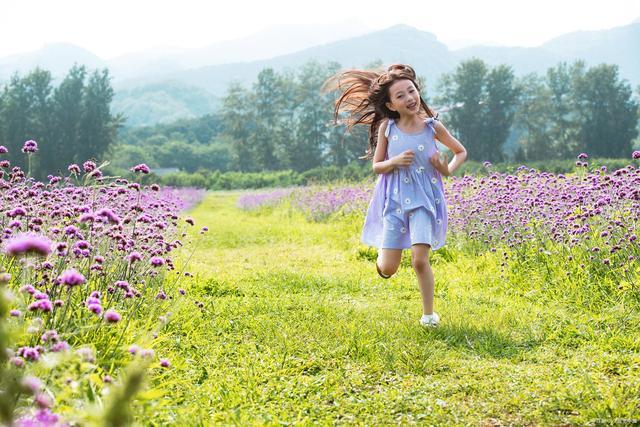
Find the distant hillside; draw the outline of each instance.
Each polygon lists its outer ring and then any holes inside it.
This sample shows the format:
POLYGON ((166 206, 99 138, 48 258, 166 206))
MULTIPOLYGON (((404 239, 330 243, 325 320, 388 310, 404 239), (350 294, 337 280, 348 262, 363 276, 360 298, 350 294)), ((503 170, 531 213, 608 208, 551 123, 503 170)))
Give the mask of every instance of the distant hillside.
POLYGON ((72 44, 58 43, 46 45, 39 50, 27 53, 8 56, 0 59, 0 81, 7 81, 13 73, 25 74, 39 66, 51 72, 54 77, 60 77, 65 75, 72 66, 76 63, 84 65, 91 69, 107 67, 106 62, 97 56, 87 50, 72 44))
MULTIPOLYGON (((223 95, 231 81, 235 80, 248 84, 254 81, 258 73, 263 69, 269 67, 280 70, 297 68, 310 60, 316 60, 320 62, 336 61, 344 67, 362 67, 379 59, 386 63, 403 62, 413 64, 420 74, 427 78, 427 86, 432 87, 436 81, 435 77, 453 68, 457 62, 443 43, 439 42, 433 34, 402 25, 398 25, 393 27, 361 36, 313 47, 291 54, 276 57, 268 60, 209 66, 181 72, 170 73, 163 77, 155 77, 156 82, 165 78, 198 86, 218 96, 223 95)), ((144 79, 135 79, 118 84, 120 88, 136 87, 145 83, 144 79)))
MULTIPOLYGON (((231 81, 238 81, 246 85, 252 84, 261 70, 269 66, 278 71, 296 69, 309 60, 322 62, 335 61, 345 67, 362 67, 379 60, 386 64, 397 62, 411 63, 425 80, 428 93, 434 94, 441 75, 453 71, 460 61, 474 57, 482 59, 491 65, 508 64, 520 75, 532 72, 544 73, 550 67, 562 61, 571 62, 577 59, 585 59, 588 65, 610 63, 619 65, 621 77, 627 79, 634 87, 640 84, 640 18, 631 24, 607 30, 569 33, 534 48, 476 46, 452 51, 433 34, 404 25, 397 25, 386 29, 323 44, 267 59, 242 62, 237 59, 256 57, 259 45, 264 47, 264 40, 283 40, 283 34, 276 31, 262 34, 263 40, 256 36, 245 39, 222 43, 197 50, 150 51, 117 59, 112 61, 112 73, 143 76, 124 80, 113 79, 117 95, 113 105, 115 111, 124 112, 129 118, 127 125, 150 124, 170 121, 182 117, 188 118, 212 112, 216 105, 216 99, 223 97, 231 81), (235 57, 235 62, 184 69, 199 63, 220 61, 235 57)), ((69 45, 50 45, 39 51, 0 59, 0 82, 7 79, 14 70, 25 72, 39 64, 59 76, 64 74, 74 62, 85 64, 92 68, 105 66, 105 62, 83 49, 69 45)), ((295 44, 282 42, 284 48, 292 48, 295 44)), ((311 42, 307 34, 298 45, 304 45, 303 39, 311 42)))
MULTIPOLYGON (((571 62, 577 59, 585 59, 590 66, 603 62, 619 64, 621 77, 629 80, 634 86, 640 84, 640 55, 632 53, 640 51, 640 24, 631 24, 609 30, 571 33, 554 39, 539 47, 531 48, 478 46, 452 51, 432 34, 404 25, 400 25, 361 36, 313 47, 294 53, 266 60, 218 65, 171 73, 150 78, 157 87, 165 78, 202 88, 218 97, 223 96, 231 81, 236 80, 248 85, 254 81, 259 71, 269 66, 277 70, 293 69, 312 59, 320 61, 336 61, 344 67, 362 67, 379 59, 386 63, 403 62, 412 64, 425 79, 428 92, 433 93, 442 74, 453 71, 460 61, 474 57, 480 58, 491 65, 510 64, 518 75, 534 72, 542 73, 562 61, 571 62)), ((150 79, 135 79, 119 83, 116 87, 121 89, 147 85, 150 79)))
POLYGON ((160 84, 145 86, 117 92, 112 103, 112 111, 116 113, 123 113, 126 117, 126 127, 146 126, 161 123, 169 123, 179 119, 200 117, 217 109, 217 99, 208 92, 200 88, 184 84, 180 82, 164 82, 160 84))

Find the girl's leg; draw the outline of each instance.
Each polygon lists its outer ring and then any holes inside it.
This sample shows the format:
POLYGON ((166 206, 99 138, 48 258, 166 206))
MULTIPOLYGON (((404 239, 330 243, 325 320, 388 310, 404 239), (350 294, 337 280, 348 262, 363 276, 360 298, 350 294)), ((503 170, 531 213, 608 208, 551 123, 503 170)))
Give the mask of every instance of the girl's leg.
POLYGON ((416 274, 422 298, 423 308, 423 314, 430 315, 433 313, 434 292, 434 276, 429 261, 429 254, 430 246, 425 244, 416 244, 411 247, 412 265, 416 274))
POLYGON ((402 249, 380 249, 378 254, 377 265, 380 271, 386 276, 391 276, 397 271, 401 261, 402 249))

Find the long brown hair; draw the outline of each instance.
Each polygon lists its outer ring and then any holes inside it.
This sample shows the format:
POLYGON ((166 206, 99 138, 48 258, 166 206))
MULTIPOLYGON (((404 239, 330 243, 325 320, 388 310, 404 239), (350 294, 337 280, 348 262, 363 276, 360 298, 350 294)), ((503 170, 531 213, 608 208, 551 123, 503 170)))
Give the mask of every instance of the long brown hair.
MULTIPOLYGON (((378 130, 382 121, 387 118, 398 119, 400 114, 388 109, 385 103, 390 102, 389 89, 392 84, 400 80, 410 80, 420 93, 415 72, 411 66, 402 64, 393 64, 385 71, 349 70, 337 74, 329 78, 323 86, 323 91, 338 91, 342 95, 335 101, 334 114, 334 123, 338 123, 340 115, 346 113, 346 117, 340 121, 346 125, 348 131, 358 124, 370 125, 369 132, 369 147, 362 158, 369 159, 373 158, 377 142, 378 130)), ((421 112, 433 118, 434 114, 420 95, 421 112)))

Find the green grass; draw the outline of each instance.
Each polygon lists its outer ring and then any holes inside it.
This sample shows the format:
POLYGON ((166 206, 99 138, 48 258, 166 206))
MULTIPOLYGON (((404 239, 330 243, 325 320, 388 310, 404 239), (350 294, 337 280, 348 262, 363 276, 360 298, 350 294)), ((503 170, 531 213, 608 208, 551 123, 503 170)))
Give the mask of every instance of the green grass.
POLYGON ((377 277, 370 252, 359 243, 361 217, 348 217, 324 223, 308 223, 301 214, 285 206, 252 213, 237 210, 233 193, 212 193, 190 214, 199 226, 207 225, 211 230, 198 243, 187 270, 195 275, 187 291, 190 298, 175 302, 171 319, 154 342, 159 357, 169 357, 173 368, 155 372, 136 412, 145 423, 188 425, 230 424, 243 425, 316 424, 419 425, 570 425, 640 418, 640 314, 632 298, 608 302, 595 312, 544 289, 531 289, 527 272, 502 274, 500 253, 472 256, 451 247, 432 256, 436 280, 435 307, 442 319, 438 329, 422 329, 418 324, 421 306, 415 275, 406 261, 396 276, 387 282, 377 277), (196 307, 192 299, 205 303, 203 310, 196 307))

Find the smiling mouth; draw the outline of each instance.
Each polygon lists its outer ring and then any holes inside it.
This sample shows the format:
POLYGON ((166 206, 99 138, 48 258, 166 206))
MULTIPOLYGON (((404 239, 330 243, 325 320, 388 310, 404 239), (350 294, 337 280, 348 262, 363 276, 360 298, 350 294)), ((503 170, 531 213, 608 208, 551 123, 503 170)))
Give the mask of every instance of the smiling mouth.
POLYGON ((409 109, 414 109, 417 105, 417 103, 415 103, 408 106, 409 109))

